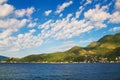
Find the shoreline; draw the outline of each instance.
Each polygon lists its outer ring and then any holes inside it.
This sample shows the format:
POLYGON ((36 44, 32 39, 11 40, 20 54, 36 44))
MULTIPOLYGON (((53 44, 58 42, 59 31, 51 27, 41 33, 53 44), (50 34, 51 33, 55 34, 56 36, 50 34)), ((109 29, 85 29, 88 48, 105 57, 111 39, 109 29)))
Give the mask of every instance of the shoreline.
POLYGON ((22 64, 26 64, 24 63, 29 64, 29 63, 36 64, 86 64, 93 63, 91 64, 104 63, 120 63, 120 62, 66 62, 68 63, 64 62, 46 62, 48 63, 40 62, 0 62, 1 65, 2 63, 5 64, 5 63, 8 64, 20 64, 18 63, 22 64))

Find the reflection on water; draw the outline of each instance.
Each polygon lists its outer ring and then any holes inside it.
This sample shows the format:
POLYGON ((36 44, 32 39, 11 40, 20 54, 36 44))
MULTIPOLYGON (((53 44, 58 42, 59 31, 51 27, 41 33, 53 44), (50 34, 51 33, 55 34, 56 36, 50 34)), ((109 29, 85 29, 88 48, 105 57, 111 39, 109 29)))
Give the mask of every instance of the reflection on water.
POLYGON ((0 64, 0 80, 120 80, 120 63, 111 63, 113 64, 107 63, 98 63, 94 64, 90 63, 86 64, 39 64, 25 63, 27 64, 23 63, 19 63, 13 64, 8 63, 6 64, 0 64))

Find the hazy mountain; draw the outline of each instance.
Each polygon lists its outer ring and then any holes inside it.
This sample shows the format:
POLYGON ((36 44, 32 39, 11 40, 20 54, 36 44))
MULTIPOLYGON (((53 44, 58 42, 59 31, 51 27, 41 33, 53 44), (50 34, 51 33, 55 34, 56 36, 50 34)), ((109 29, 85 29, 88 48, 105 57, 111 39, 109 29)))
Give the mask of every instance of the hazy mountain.
POLYGON ((0 60, 2 60, 7 58, 9 57, 1 56, 0 55, 0 60))

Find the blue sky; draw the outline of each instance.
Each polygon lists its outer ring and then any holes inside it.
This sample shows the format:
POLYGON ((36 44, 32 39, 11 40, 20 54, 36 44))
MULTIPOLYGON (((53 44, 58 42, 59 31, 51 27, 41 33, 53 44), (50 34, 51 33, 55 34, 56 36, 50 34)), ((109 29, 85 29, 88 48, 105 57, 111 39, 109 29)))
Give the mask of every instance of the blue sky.
POLYGON ((21 1, 15 0, 0 0, 0 55, 8 56, 13 57, 21 57, 32 54, 51 53, 51 52, 64 51, 69 49, 74 46, 80 46, 84 47, 91 43, 91 42, 99 40, 99 39, 105 35, 110 34, 114 34, 120 32, 120 0, 19 0, 21 1))

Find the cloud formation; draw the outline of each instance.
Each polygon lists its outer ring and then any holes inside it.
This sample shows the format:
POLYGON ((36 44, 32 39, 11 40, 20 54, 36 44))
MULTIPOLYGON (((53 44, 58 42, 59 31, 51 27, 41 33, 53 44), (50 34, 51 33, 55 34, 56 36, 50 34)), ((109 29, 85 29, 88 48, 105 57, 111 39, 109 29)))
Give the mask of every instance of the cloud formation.
POLYGON ((0 17, 6 17, 12 13, 14 9, 15 8, 11 5, 7 4, 3 4, 3 3, 2 1, 0 5, 0 9, 1 13, 0 11, 0 17))
POLYGON ((61 5, 58 6, 56 12, 58 14, 62 12, 66 7, 70 6, 73 2, 71 1, 67 2, 66 2, 61 5))
POLYGON ((0 17, 0 51, 5 52, 18 51, 22 49, 29 48, 32 46, 36 46, 40 45, 42 41, 40 39, 36 39, 39 37, 31 35, 37 30, 31 29, 33 30, 29 30, 29 32, 24 34, 20 34, 13 36, 15 32, 19 32, 19 30, 23 27, 27 26, 28 23, 29 25, 29 27, 35 26, 35 23, 32 24, 30 18, 35 9, 33 8, 35 7, 30 7, 26 9, 15 9, 15 7, 9 4, 7 4, 7 0, 0 0, 0 12, 1 10, 0 17), (38 44, 36 40, 38 40, 39 43, 38 44), (28 16, 26 17, 23 16, 28 16), (21 17, 20 19, 18 18, 21 17))
POLYGON ((15 11, 15 15, 18 17, 22 17, 26 16, 30 17, 31 15, 34 11, 35 10, 34 7, 30 7, 30 8, 18 10, 15 11))

